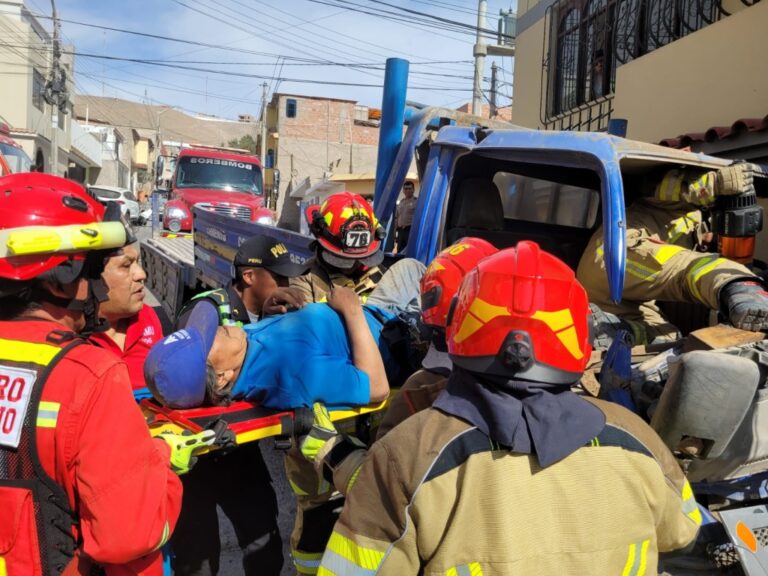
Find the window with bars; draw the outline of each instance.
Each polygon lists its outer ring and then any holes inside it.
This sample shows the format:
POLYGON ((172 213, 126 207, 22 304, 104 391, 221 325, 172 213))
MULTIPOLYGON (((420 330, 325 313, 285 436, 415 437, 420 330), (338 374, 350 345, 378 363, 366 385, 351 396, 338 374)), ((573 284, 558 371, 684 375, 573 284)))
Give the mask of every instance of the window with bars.
POLYGON ((37 108, 42 111, 45 103, 43 95, 44 95, 45 85, 45 79, 43 75, 35 69, 33 69, 32 101, 32 104, 37 108))
POLYGON ((553 25, 557 23, 554 35, 556 44, 555 73, 550 85, 554 88, 551 111, 554 115, 563 113, 606 95, 612 92, 614 77, 615 64, 613 35, 616 6, 619 0, 567 0, 559 3, 553 25))
MULTIPOLYGON (((545 68, 549 93, 542 101, 543 119, 546 123, 566 114, 581 110, 612 95, 615 88, 615 75, 617 67, 700 29, 729 14, 724 8, 725 0, 560 0, 548 9, 550 36, 550 51, 545 68)), ((760 0, 741 0, 744 5, 755 5, 760 0)))

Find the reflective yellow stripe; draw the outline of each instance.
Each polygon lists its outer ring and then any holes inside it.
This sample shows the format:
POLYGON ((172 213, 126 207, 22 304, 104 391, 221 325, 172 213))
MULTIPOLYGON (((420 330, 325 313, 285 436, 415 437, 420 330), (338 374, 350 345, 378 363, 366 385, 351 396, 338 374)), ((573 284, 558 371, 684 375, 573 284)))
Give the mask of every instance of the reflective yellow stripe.
POLYGON ((483 576, 483 574, 482 569, 480 564, 476 562, 472 562, 468 566, 470 572, 470 576, 483 576))
POLYGON ((41 401, 39 404, 39 408, 36 423, 37 427, 48 428, 55 428, 60 408, 60 404, 56 402, 41 401))
POLYGON ((350 478, 347 484, 346 491, 346 495, 347 493, 348 495, 351 490, 359 475, 362 466, 359 466, 354 472, 350 478))
POLYGON ((687 480, 685 480, 681 491, 682 505, 682 509, 685 514, 698 525, 702 525, 702 515, 694 496, 692 489, 687 480))
POLYGON ((482 568, 481 568, 480 564, 476 562, 471 563, 458 565, 449 569, 445 572, 445 576, 483 576, 482 568))
POLYGON ((654 255, 654 259, 658 262, 663 265, 675 255, 684 250, 682 247, 676 246, 666 245, 668 246, 660 246, 654 255))
POLYGON ((644 576, 647 565, 647 553, 650 542, 650 539, 645 539, 640 544, 639 554, 638 551, 638 544, 634 543, 630 545, 627 560, 621 576, 644 576))
POLYGON ((700 213, 696 211, 694 212, 690 212, 683 216, 671 222, 667 234, 669 243, 674 244, 685 234, 687 234, 694 229, 700 219, 699 217, 700 213))
POLYGON ((688 285, 691 292, 697 300, 701 302, 702 300, 697 284, 701 277, 705 275, 721 264, 726 262, 726 260, 717 256, 703 257, 689 272, 687 276, 688 285))
POLYGON ((48 365, 59 352, 59 347, 47 344, 32 343, 14 340, 4 339, 0 338, 0 360, 12 361, 22 363, 31 363, 43 366, 48 365))
POLYGON ((678 171, 672 171, 662 180, 657 189, 657 198, 660 200, 674 202, 679 200, 682 182, 682 174, 678 171))
MULTIPOLYGON (((626 263, 626 273, 639 279, 645 281, 651 281, 659 274, 661 270, 656 270, 637 261, 627 258, 626 263)), ((599 243, 596 251, 599 258, 603 258, 604 254, 604 250, 602 244, 599 243)))
POLYGON ((651 281, 660 273, 661 269, 655 269, 628 258, 626 261, 626 269, 627 273, 644 281, 651 281))
POLYGON ((641 551, 640 562, 637 573, 638 576, 644 576, 645 574, 647 563, 647 553, 650 542, 650 538, 643 541, 641 547, 641 551))
POLYGON ((318 574, 318 571, 323 554, 321 553, 314 553, 304 552, 297 550, 292 550, 291 554, 294 566, 299 573, 304 574, 318 574))
POLYGON ((166 544, 170 536, 170 530, 169 523, 166 521, 164 525, 162 534, 159 542, 154 549, 155 550, 159 549, 166 544))
POLYGON ((324 567, 334 573, 340 575, 361 576, 369 573, 373 574, 377 571, 386 553, 378 550, 357 545, 354 541, 334 531, 329 540, 323 561, 324 567))
POLYGON ((632 574, 632 570, 634 566, 636 553, 636 544, 630 544, 629 551, 626 563, 621 576, 628 576, 632 574))
POLYGON ((289 484, 291 488, 296 495, 303 496, 308 496, 309 494, 298 486, 297 484, 290 479, 288 479, 289 484))
POLYGON ((713 188, 714 190, 714 181, 710 187, 709 177, 710 179, 710 173, 705 173, 705 174, 690 184, 686 200, 697 205, 707 206, 713 203, 714 199, 713 188))
POLYGON ((8 576, 5 559, 1 556, 0 557, 0 576, 8 576))

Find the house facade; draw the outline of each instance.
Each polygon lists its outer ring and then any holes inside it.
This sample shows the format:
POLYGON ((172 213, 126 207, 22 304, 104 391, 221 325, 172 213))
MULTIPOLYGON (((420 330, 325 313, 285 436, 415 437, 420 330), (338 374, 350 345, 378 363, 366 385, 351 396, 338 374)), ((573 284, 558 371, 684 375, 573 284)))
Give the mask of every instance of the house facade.
POLYGON ((341 173, 350 175, 375 172, 379 132, 379 120, 369 116, 369 109, 351 100, 336 99, 276 93, 268 105, 267 114, 267 140, 265 166, 276 168, 280 175, 280 182, 276 206, 282 225, 298 227, 302 190, 318 189, 314 185, 330 180, 333 175, 341 173))
MULTIPOLYGON (((582 130, 607 130, 610 121, 627 121, 627 137, 655 143, 689 134, 705 134, 712 127, 732 127, 738 119, 764 119, 768 111, 768 76, 758 71, 764 68, 763 55, 768 49, 768 2, 743 0, 519 0, 518 5, 515 76, 514 122, 523 126, 545 129, 582 130)), ((693 138, 681 142, 703 150, 707 140, 693 138)), ((760 158, 763 152, 752 152, 749 157, 760 158)))
MULTIPOLYGON (((22 146, 32 159, 37 169, 77 179, 88 171, 97 172, 100 167, 100 158, 93 156, 94 147, 89 135, 81 139, 82 133, 73 125, 71 100, 65 104, 66 113, 62 113, 46 102, 44 96, 53 58, 53 44, 51 36, 20 0, 0 0, 0 34, 4 41, 0 45, 0 83, 3 92, 0 98, 0 115, 9 126, 11 136, 22 146), (58 145, 57 166, 52 166, 52 145, 55 130, 58 145)), ((74 57, 70 47, 64 47, 60 63, 65 72, 67 92, 71 95, 74 90, 74 57)))

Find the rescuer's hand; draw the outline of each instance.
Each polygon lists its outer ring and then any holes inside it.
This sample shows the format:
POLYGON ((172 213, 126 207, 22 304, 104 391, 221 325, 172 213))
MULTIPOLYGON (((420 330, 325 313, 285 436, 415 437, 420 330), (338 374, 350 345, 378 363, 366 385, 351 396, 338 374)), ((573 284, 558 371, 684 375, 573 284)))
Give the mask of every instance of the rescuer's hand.
POLYGON ((764 285, 757 281, 745 280, 731 283, 723 287, 721 300, 723 312, 734 327, 745 330, 756 331, 768 331, 768 293, 764 285))
POLYGON ((198 459, 193 455, 194 451, 213 444, 216 438, 216 432, 213 430, 205 430, 196 434, 186 432, 183 434, 176 434, 172 432, 162 432, 156 436, 166 442, 170 448, 170 463, 173 471, 180 475, 189 472, 198 459))
POLYGON ((264 316, 280 314, 284 314, 293 309, 301 309, 305 303, 305 297, 303 292, 297 288, 287 287, 277 287, 265 301, 262 307, 262 313, 264 316))
POLYGON ((328 304, 336 311, 345 317, 350 314, 362 311, 362 306, 359 297, 352 289, 345 287, 341 287, 335 286, 327 296, 328 304))
POLYGON ((322 403, 317 402, 313 404, 313 412, 314 418, 312 427, 309 433, 299 439, 299 444, 300 450, 305 458, 314 463, 318 457, 328 452, 332 447, 341 437, 335 427, 331 419, 327 409, 322 403))
POLYGON ((735 195, 743 193, 754 192, 754 173, 752 163, 741 162, 719 169, 716 173, 716 182, 715 195, 735 195))

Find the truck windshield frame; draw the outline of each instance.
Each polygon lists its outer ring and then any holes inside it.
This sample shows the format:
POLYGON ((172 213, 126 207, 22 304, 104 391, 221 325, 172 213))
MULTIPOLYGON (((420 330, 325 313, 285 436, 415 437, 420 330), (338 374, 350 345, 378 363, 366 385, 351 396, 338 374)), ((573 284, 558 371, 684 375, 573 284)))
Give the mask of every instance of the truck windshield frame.
POLYGON ((23 149, 11 145, 0 141, 0 153, 4 158, 12 173, 25 172, 29 172, 33 163, 32 161, 23 149))
POLYGON ((214 158, 202 156, 186 156, 178 158, 174 188, 181 190, 192 188, 201 188, 221 191, 246 193, 258 196, 263 196, 263 178, 260 166, 254 163, 222 158, 214 158))

